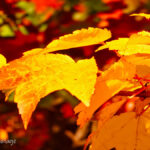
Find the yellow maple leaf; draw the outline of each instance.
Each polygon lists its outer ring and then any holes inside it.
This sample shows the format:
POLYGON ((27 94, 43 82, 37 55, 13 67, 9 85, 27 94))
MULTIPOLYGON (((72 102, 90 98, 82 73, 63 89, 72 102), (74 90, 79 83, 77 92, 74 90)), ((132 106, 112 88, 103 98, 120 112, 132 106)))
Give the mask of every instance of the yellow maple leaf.
POLYGON ((105 29, 95 28, 90 27, 87 29, 83 29, 74 31, 72 34, 68 34, 60 37, 58 38, 60 39, 54 40, 48 44, 48 45, 45 49, 41 50, 40 49, 36 49, 29 51, 25 52, 24 55, 40 53, 43 52, 41 53, 53 52, 59 50, 63 50, 73 48, 81 47, 90 45, 99 44, 99 43, 104 41, 110 38, 111 38, 111 32, 109 30, 105 29))
POLYGON ((32 113, 35 109, 37 104, 40 100, 43 97, 54 91, 58 90, 65 89, 82 101, 85 105, 89 106, 90 98, 94 91, 94 87, 96 80, 97 66, 94 58, 82 60, 79 60, 76 64, 72 58, 66 55, 58 54, 40 54, 38 55, 34 55, 27 57, 27 56, 8 63, 8 66, 3 67, 0 71, 0 79, 1 77, 0 83, 1 85, 0 89, 15 89, 15 94, 14 101, 17 103, 19 111, 23 120, 25 128, 26 128, 32 113))
POLYGON ((85 105, 82 109, 82 105, 80 105, 75 108, 75 112, 80 114, 78 116, 77 124, 82 126, 89 120, 90 120, 94 112, 103 104, 109 99, 126 87, 128 87, 130 83, 128 81, 132 79, 134 76, 136 69, 135 71, 135 66, 121 59, 121 60, 117 62, 113 65, 100 76, 98 77, 96 82, 95 89, 94 93, 91 98, 90 105, 89 107, 85 107, 85 105), (80 113, 78 112, 81 111, 80 113))
POLYGON ((150 32, 144 31, 142 31, 135 34, 133 34, 128 38, 120 38, 117 40, 109 41, 111 42, 106 42, 106 44, 102 46, 99 47, 96 51, 97 51, 108 48, 110 50, 117 50, 117 54, 120 56, 121 55, 125 55, 142 54, 150 54, 150 32))
POLYGON ((118 52, 122 55, 128 55, 137 54, 141 53, 150 54, 150 45, 138 44, 134 45, 128 45, 125 51, 120 51, 118 52))
POLYGON ((145 17, 146 19, 150 19, 150 14, 142 13, 138 13, 140 14, 132 14, 129 16, 134 16, 145 17))
POLYGON ((0 55, 0 68, 5 65, 6 65, 7 62, 5 57, 1 54, 0 55))
POLYGON ((96 52, 107 48, 110 50, 125 50, 126 45, 129 39, 130 38, 118 38, 120 39, 109 41, 111 42, 106 42, 106 44, 102 46, 99 47, 96 51, 96 52))
POLYGON ((142 53, 140 54, 149 54, 150 52, 150 45, 149 47, 150 41, 150 33, 145 31, 144 31, 134 34, 131 35, 127 43, 126 44, 125 48, 123 51, 122 49, 118 50, 118 53, 122 55, 127 55, 138 54, 142 53))
POLYGON ((115 148, 115 149, 120 150, 124 150, 122 149, 129 150, 147 150, 150 148, 150 144, 149 140, 150 134, 149 129, 150 131, 150 111, 148 110, 141 114, 143 115, 137 116, 135 112, 132 112, 124 113, 118 116, 116 116, 111 119, 107 122, 105 124, 102 128, 96 131, 94 136, 93 136, 91 149, 89 150, 99 150, 99 149, 103 150, 107 150, 115 148))

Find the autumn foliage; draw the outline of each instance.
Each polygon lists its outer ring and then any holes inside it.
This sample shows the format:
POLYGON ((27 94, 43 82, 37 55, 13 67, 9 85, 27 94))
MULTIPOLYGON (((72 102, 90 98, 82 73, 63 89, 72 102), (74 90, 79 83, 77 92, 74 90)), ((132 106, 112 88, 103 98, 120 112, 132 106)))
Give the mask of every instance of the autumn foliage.
MULTIPOLYGON (((150 107, 149 89, 150 75, 150 32, 145 30, 138 32, 130 33, 129 37, 122 37, 112 40, 112 31, 106 28, 90 27, 73 31, 73 33, 67 34, 51 41, 45 48, 37 48, 29 50, 23 53, 21 57, 7 63, 4 56, 0 54, 0 89, 5 95, 5 100, 7 101, 12 93, 14 93, 14 101, 17 105, 19 113, 23 121, 24 128, 28 130, 28 125, 33 113, 41 99, 56 91, 65 90, 78 99, 81 102, 73 109, 77 117, 77 125, 83 128, 90 122, 95 122, 94 127, 86 142, 84 149, 89 145, 89 150, 110 150, 114 149, 121 150, 146 150, 150 149, 150 107), (65 50, 72 51, 73 48, 85 47, 95 45, 94 55, 88 58, 75 60, 70 56, 61 52, 65 50), (95 56, 97 53, 106 49, 115 53, 116 58, 106 69, 101 69, 98 65, 95 56)), ((63 3, 62 1, 58 1, 57 6, 53 0, 47 4, 46 1, 36 1, 32 0, 37 5, 35 10, 39 13, 44 10, 46 10, 49 5, 57 10, 63 3)), ((108 18, 114 18, 118 14, 118 18, 123 12, 119 10, 110 15, 103 14, 102 21, 106 23, 108 18)), ((150 14, 140 13, 138 14, 133 14, 129 17, 143 17, 150 20, 150 14)), ((65 104, 61 110, 64 114, 64 109, 69 108, 72 116, 74 116, 69 104, 65 104)), ((130 11, 131 6, 133 10, 136 5, 130 4, 124 11, 130 11)), ((106 3, 110 3, 110 1, 103 1, 106 3)))

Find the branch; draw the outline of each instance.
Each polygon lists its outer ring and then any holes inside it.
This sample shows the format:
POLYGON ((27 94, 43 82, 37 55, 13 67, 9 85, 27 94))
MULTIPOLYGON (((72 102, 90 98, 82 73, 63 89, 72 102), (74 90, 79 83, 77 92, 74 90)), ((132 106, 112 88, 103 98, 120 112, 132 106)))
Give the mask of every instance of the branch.
MULTIPOLYGON (((130 96, 134 95, 137 91, 138 90, 134 91, 121 91, 117 94, 115 95, 120 96, 130 96)), ((144 91, 142 92, 135 96, 138 97, 150 97, 150 91, 144 91)))

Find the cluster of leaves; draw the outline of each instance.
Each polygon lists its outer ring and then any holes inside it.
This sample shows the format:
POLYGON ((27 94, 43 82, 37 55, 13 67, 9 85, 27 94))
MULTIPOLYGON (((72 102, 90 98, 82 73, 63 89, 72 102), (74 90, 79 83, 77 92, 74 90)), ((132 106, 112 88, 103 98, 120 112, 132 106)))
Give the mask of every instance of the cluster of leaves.
MULTIPOLYGON (((83 28, 94 27, 98 27, 102 28, 106 27, 110 29, 113 34, 113 38, 116 38, 124 36, 128 36, 130 33, 139 31, 144 28, 148 30, 147 21, 141 20, 137 17, 135 19, 131 19, 127 14, 133 12, 143 12, 148 13, 149 9, 150 9, 148 0, 129 1, 125 0, 78 0, 64 0, 58 1, 48 0, 48 4, 46 0, 38 0, 34 1, 28 0, 1 0, 0 3, 0 53, 7 57, 8 61, 15 59, 21 56, 24 51, 38 47, 45 47, 49 42, 49 41, 54 39, 65 34, 71 33, 72 31, 83 28), (42 11, 37 11, 37 4, 39 8, 41 7, 42 11), (125 30, 122 33, 122 27, 125 30), (27 12, 31 9, 31 13, 27 12), (61 5, 57 2, 62 2, 61 5), (137 2, 135 6, 134 1, 137 2), (55 8, 54 6, 61 6, 55 8)), ((83 56, 88 57, 92 56, 94 50, 94 46, 89 47, 82 47, 82 51, 78 52, 83 56)))
MULTIPOLYGON (((96 131, 92 133, 92 138, 89 138, 92 142, 90 149, 95 150, 102 149, 106 150, 114 148, 121 150, 122 149, 135 149, 140 150, 144 148, 149 150, 150 146, 148 141, 149 137, 149 108, 150 100, 148 97, 149 84, 150 78, 149 64, 150 60, 150 32, 146 31, 135 33, 125 38, 121 38, 104 43, 107 39, 111 38, 111 33, 108 29, 91 28, 73 31, 74 33, 63 36, 58 39, 53 41, 45 48, 41 49, 42 48, 35 49, 25 52, 21 58, 11 61, 0 68, 0 90, 3 90, 6 96, 6 101, 13 90, 15 93, 14 98, 14 102, 16 102, 26 130, 30 119, 30 118, 41 98, 55 91, 63 89, 67 90, 82 102, 74 108, 75 112, 78 113, 78 117, 77 124, 83 127, 89 120, 97 120, 97 126, 96 131), (95 45, 96 44, 104 44, 95 51, 99 51, 106 48, 115 52, 118 56, 119 60, 113 64, 106 70, 103 71, 98 69, 96 62, 94 57, 87 59, 79 60, 76 62, 70 57, 66 55, 56 53, 55 51, 91 45, 95 45), (126 137, 131 134, 130 139, 126 137)), ((143 14, 133 14, 137 16, 144 16, 149 19, 149 15, 143 14)), ((2 57, 4 64, 6 60, 2 57)))

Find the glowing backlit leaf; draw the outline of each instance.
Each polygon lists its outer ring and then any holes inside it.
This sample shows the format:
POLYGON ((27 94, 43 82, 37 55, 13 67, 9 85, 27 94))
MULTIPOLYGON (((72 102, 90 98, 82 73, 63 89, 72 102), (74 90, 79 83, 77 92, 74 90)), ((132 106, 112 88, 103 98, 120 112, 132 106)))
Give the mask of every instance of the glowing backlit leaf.
POLYGON ((150 32, 146 31, 143 30, 143 31, 136 33, 139 35, 145 36, 149 36, 150 38, 150 32))
POLYGON ((96 80, 97 67, 94 58, 82 60, 79 60, 76 64, 73 59, 66 55, 56 54, 48 54, 44 55, 42 54, 40 55, 35 55, 27 57, 23 57, 9 63, 8 66, 3 67, 0 71, 0 79, 1 89, 16 89, 15 94, 14 101, 18 104, 18 108, 23 120, 25 128, 26 128, 32 113, 35 110, 37 103, 41 100, 39 99, 43 97, 54 91, 58 90, 65 89, 82 101, 85 105, 89 106, 90 98, 94 91, 94 87, 96 80))
POLYGON ((106 42, 106 45, 101 46, 95 51, 97 51, 108 48, 110 50, 117 50, 117 54, 121 55, 125 55, 140 54, 150 54, 150 32, 144 31, 140 32, 139 32, 135 34, 133 34, 128 38, 119 38, 118 40, 114 40, 109 42, 106 42))
POLYGON ((136 34, 133 34, 131 35, 127 44, 131 45, 136 44, 146 44, 144 45, 150 44, 150 40, 149 42, 150 38, 150 32, 143 31, 136 34))
POLYGON ((137 116, 135 112, 130 112, 122 114, 119 116, 114 117, 110 120, 100 129, 99 129, 93 137, 91 149, 89 150, 100 150, 98 149, 105 150, 109 150, 115 148, 113 149, 122 150, 148 150, 150 147, 150 141, 149 143, 150 135, 150 111, 148 110, 141 115, 142 116, 137 116))
POLYGON ((94 112, 103 104, 109 99, 126 87, 128 87, 130 83, 127 81, 132 79, 135 73, 135 66, 121 59, 121 60, 117 62, 113 65, 100 76, 98 77, 96 82, 94 94, 92 96, 89 107, 85 107, 84 106, 82 110, 81 104, 80 107, 75 108, 76 113, 77 112, 81 111, 79 114, 78 118, 77 123, 78 124, 82 126, 89 120, 90 120, 94 112))
POLYGON ((124 50, 121 50, 121 48, 118 52, 119 54, 124 55, 129 55, 141 53, 150 54, 150 44, 149 46, 150 42, 150 33, 145 31, 141 31, 143 32, 140 32, 136 34, 131 35, 128 41, 124 50))
POLYGON ((150 19, 150 14, 140 13, 138 14, 133 14, 130 16, 136 16, 145 17, 146 19, 150 19))
POLYGON ((109 42, 106 42, 106 44, 102 46, 99 47, 96 51, 102 50, 108 48, 110 50, 125 50, 125 47, 128 41, 128 38, 119 38, 118 40, 114 40, 109 42))
POLYGON ((150 54, 150 45, 146 45, 142 44, 144 45, 140 44, 135 44, 137 45, 128 45, 125 51, 117 51, 122 55, 129 55, 141 53, 150 54))
MULTIPOLYGON (((111 32, 109 30, 105 29, 95 28, 90 27, 87 29, 83 29, 74 31, 72 34, 69 34, 59 37, 59 39, 55 40, 48 44, 47 48, 46 48, 43 50, 40 51, 44 53, 49 52, 55 52, 53 51, 68 49, 73 48, 86 46, 90 45, 99 44, 99 43, 104 41, 110 38, 111 38, 111 32)), ((32 51, 25 52, 25 55, 39 53, 39 51, 33 50, 34 51, 30 50, 32 51)))
POLYGON ((106 40, 110 38, 111 37, 111 33, 110 31, 106 29, 95 28, 89 27, 91 28, 85 29, 77 30, 73 32, 73 34, 66 35, 61 37, 57 40, 52 41, 47 47, 48 48, 51 50, 47 50, 50 52, 53 51, 66 49, 85 46, 96 44, 97 44, 106 40))

